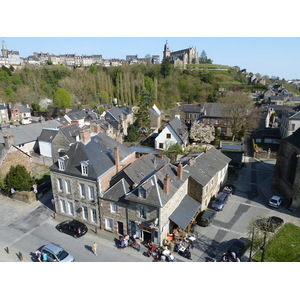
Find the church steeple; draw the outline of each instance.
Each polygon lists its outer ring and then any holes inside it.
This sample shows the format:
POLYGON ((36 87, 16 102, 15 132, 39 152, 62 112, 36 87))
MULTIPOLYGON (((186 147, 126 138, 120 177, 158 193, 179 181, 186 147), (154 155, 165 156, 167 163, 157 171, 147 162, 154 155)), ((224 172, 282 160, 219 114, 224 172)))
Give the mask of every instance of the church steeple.
POLYGON ((5 43, 3 39, 2 41, 2 51, 1 49, 2 53, 2 56, 7 58, 8 56, 8 51, 5 43))
POLYGON ((166 39, 166 45, 165 43, 163 54, 163 58, 170 57, 170 52, 168 42, 166 39))

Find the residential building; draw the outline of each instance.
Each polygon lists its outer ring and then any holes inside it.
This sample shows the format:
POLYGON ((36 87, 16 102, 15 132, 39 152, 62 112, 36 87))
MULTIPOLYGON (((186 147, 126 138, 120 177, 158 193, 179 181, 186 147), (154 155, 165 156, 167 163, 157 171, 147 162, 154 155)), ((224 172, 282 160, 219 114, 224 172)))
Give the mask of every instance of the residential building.
POLYGON ((300 111, 297 112, 293 111, 293 112, 285 110, 286 111, 283 111, 281 120, 280 129, 281 134, 282 138, 285 138, 289 136, 294 132, 300 127, 300 111))
POLYGON ((285 203, 289 205, 290 209, 296 211, 300 211, 300 127, 296 131, 287 137, 281 142, 279 150, 277 154, 277 158, 274 172, 273 183, 279 190, 285 198, 285 203))
POLYGON ((6 104, 0 104, 0 123, 8 123, 9 121, 8 108, 6 104))
POLYGON ((2 41, 2 47, 1 51, 2 55, 0 57, 0 66, 4 66, 8 67, 12 66, 16 67, 21 66, 22 61, 19 54, 19 51, 8 50, 4 41, 2 41))
POLYGON ((155 139, 155 148, 158 149, 166 150, 173 145, 178 144, 180 145, 182 149, 184 149, 188 143, 188 129, 186 125, 177 117, 174 118, 174 119, 169 122, 166 126, 158 135, 155 139))
POLYGON ((155 130, 160 128, 161 126, 161 122, 162 116, 161 112, 157 107, 155 104, 150 108, 149 109, 150 127, 151 129, 155 130))
POLYGON ((183 104, 178 107, 179 111, 183 112, 184 117, 182 118, 185 122, 187 124, 192 124, 194 120, 195 121, 198 120, 204 113, 203 106, 199 104, 183 104))
POLYGON ((31 112, 29 108, 29 105, 15 104, 10 104, 9 107, 9 113, 10 119, 14 122, 18 122, 22 124, 30 124, 31 122, 31 112))
POLYGON ((50 168, 53 196, 54 196, 56 212, 90 224, 94 226, 102 228, 102 220, 100 216, 101 206, 100 198, 109 187, 111 178, 129 164, 135 160, 135 152, 114 140, 103 133, 91 136, 89 130, 84 129, 80 133, 80 140, 71 145, 69 149, 61 154, 56 161, 50 168))

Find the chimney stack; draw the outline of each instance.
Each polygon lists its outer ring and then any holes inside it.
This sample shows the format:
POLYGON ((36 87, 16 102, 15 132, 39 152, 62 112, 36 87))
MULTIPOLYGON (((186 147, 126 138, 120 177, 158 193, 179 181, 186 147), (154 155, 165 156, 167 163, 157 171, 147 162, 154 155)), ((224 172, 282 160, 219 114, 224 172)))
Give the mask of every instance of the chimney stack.
POLYGON ((177 175, 178 179, 182 180, 183 174, 183 167, 181 161, 178 165, 177 171, 177 175))
POLYGON ((90 130, 89 126, 84 126, 80 131, 80 139, 83 143, 84 144, 85 144, 90 141, 90 130))
POLYGON ((11 134, 7 134, 3 136, 5 144, 5 149, 9 150, 12 145, 14 145, 14 138, 12 137, 15 137, 11 134))
POLYGON ((167 173, 164 179, 164 184, 163 189, 166 194, 168 194, 170 191, 170 175, 168 174, 167 173))
POLYGON ((120 160, 119 147, 115 147, 114 150, 115 163, 116 167, 116 172, 118 173, 120 170, 120 160))

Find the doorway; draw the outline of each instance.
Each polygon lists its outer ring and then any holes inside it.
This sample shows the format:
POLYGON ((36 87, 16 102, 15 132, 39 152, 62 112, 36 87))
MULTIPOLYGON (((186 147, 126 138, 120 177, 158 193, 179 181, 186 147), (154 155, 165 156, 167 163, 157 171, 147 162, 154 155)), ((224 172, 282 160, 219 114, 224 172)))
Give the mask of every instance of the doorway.
POLYGON ((147 243, 150 241, 151 241, 151 232, 145 231, 143 229, 143 240, 146 244, 147 243))
POLYGON ((124 233, 123 222, 118 221, 117 224, 118 222, 118 234, 123 235, 124 235, 124 233))

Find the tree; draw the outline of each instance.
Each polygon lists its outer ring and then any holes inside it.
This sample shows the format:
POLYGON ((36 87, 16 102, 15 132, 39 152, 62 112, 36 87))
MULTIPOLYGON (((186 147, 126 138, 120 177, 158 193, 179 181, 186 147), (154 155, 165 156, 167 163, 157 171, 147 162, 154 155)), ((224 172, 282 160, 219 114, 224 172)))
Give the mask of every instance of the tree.
POLYGON ((132 124, 128 126, 127 132, 127 136, 125 137, 125 141, 128 142, 134 142, 138 141, 139 137, 139 135, 137 127, 132 124))
POLYGON ((203 50, 200 55, 199 62, 201 64, 212 64, 213 61, 212 60, 207 58, 207 54, 206 54, 205 50, 203 50))
POLYGON ((213 126, 210 126, 203 123, 199 123, 196 121, 194 121, 191 127, 190 134, 190 139, 191 139, 196 142, 205 143, 211 143, 215 138, 215 131, 213 126))
POLYGON ((25 167, 21 165, 16 165, 18 166, 11 166, 10 170, 7 175, 6 178, 6 184, 8 189, 13 188, 16 190, 25 191, 30 191, 34 182, 34 181, 31 177, 29 172, 27 171, 25 167))
POLYGON ((171 63, 169 57, 167 57, 163 59, 161 65, 160 72, 161 74, 164 78, 170 75, 171 73, 171 63))
POLYGON ((233 142, 236 138, 241 139, 245 136, 246 130, 250 128, 250 125, 254 130, 258 125, 258 111, 255 107, 252 99, 246 94, 242 92, 226 92, 219 101, 226 104, 222 112, 224 116, 227 120, 231 131, 231 137, 233 142))
POLYGON ((67 90, 60 88, 62 89, 58 89, 54 94, 53 99, 53 104, 58 107, 65 108, 66 108, 71 105, 72 101, 72 98, 68 91, 65 91, 67 90))

